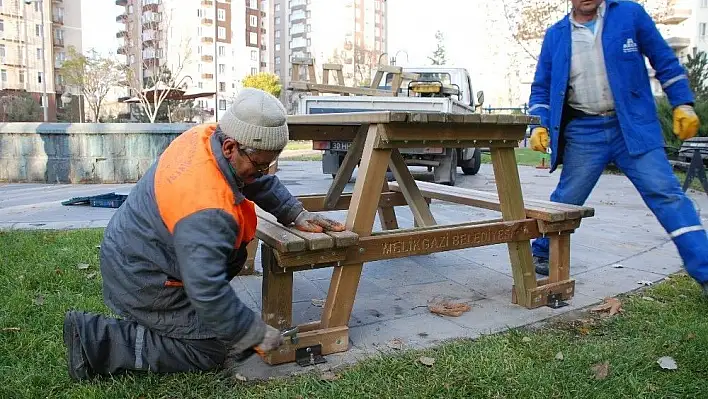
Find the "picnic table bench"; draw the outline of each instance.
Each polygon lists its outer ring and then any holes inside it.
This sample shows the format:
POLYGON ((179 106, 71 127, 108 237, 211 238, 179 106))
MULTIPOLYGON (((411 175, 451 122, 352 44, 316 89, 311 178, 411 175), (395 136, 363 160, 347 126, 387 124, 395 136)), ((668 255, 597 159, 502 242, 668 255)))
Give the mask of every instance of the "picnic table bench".
POLYGON ((261 241, 261 258, 263 271, 262 316, 265 322, 279 329, 292 327, 293 272, 332 266, 333 271, 329 289, 320 320, 300 326, 299 342, 286 344, 265 358, 270 365, 295 361, 304 364, 328 354, 346 351, 349 343, 348 326, 363 265, 367 262, 507 243, 514 283, 510 290, 511 301, 529 309, 547 305, 555 306, 574 297, 575 282, 570 277, 570 236, 580 225, 582 218, 594 216, 593 208, 523 198, 514 151, 534 117, 505 115, 461 115, 386 111, 344 114, 292 115, 288 119, 291 140, 352 140, 352 144, 327 194, 299 196, 305 208, 313 212, 347 210, 347 232, 306 233, 279 224, 271 214, 258 210, 257 238, 261 241), (444 147, 474 147, 482 144, 490 148, 497 189, 496 193, 415 181, 397 148, 437 145, 444 147), (442 225, 437 223, 429 207, 432 199, 500 211, 502 218, 442 225), (550 273, 548 278, 537 280, 532 260, 530 240, 544 235, 550 237, 550 273), (400 228, 393 209, 398 206, 409 206, 416 222, 409 228, 400 228), (360 159, 359 171, 352 194, 342 192, 360 159), (387 182, 385 177, 388 167, 393 173, 396 182, 387 182), (377 213, 383 230, 372 231, 377 213))

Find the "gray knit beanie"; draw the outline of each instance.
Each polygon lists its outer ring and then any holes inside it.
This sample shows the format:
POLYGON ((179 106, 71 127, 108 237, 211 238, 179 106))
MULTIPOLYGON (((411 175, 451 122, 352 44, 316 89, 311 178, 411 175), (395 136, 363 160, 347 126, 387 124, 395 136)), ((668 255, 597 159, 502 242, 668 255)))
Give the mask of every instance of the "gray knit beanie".
POLYGON ((244 88, 239 93, 231 106, 217 123, 223 132, 244 146, 260 150, 280 151, 287 145, 289 137, 287 122, 287 114, 285 108, 277 98, 262 90, 251 88, 244 88))

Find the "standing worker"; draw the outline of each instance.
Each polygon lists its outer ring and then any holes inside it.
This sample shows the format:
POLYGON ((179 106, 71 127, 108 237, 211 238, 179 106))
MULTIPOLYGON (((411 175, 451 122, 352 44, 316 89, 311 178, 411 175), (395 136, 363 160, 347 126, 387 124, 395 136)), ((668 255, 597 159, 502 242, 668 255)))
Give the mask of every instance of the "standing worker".
POLYGON ((240 354, 256 346, 264 353, 275 349, 284 342, 279 331, 263 322, 259 316, 241 302, 229 282, 242 268, 247 257, 246 246, 255 236, 257 219, 255 205, 274 215, 282 225, 294 224, 300 230, 313 232, 345 230, 343 225, 304 210, 302 205, 274 175, 264 175, 286 145, 289 137, 285 110, 277 98, 260 90, 243 88, 230 108, 217 123, 197 125, 183 133, 172 142, 135 186, 126 200, 108 223, 100 249, 100 256, 104 301, 121 319, 79 311, 67 311, 64 322, 64 342, 67 347, 69 375, 77 381, 100 375, 111 375, 133 370, 161 373, 209 370, 222 366, 228 354, 240 354))
MULTIPOLYGON (((542 45, 530 97, 530 114, 540 117, 540 125, 533 128, 530 142, 533 150, 544 152, 551 148, 551 173, 562 163, 563 167, 558 185, 550 197, 551 201, 579 205, 584 204, 607 164, 613 162, 630 180, 677 247, 687 272, 700 284, 708 296, 708 238, 692 202, 683 192, 663 149, 664 141, 644 59, 648 58, 673 109, 673 131, 682 141, 695 136, 700 125, 693 108, 694 99, 685 71, 643 7, 632 1, 608 0, 572 0, 572 12, 547 30, 542 45)), ((549 245, 547 238, 540 238, 533 241, 533 254, 537 274, 549 275, 549 245)))

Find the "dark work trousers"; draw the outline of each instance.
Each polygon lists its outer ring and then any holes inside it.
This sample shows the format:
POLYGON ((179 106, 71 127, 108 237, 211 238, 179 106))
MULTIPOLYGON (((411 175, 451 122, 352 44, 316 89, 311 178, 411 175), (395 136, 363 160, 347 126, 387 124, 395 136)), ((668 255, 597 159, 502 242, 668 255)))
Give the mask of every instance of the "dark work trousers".
MULTIPOLYGON (((679 182, 673 172, 664 150, 659 148, 637 156, 631 156, 628 151, 616 116, 598 116, 573 119, 567 126, 565 133, 566 145, 563 158, 563 167, 558 185, 550 197, 551 201, 577 205, 583 205, 591 193, 607 164, 612 161, 627 177, 636 188, 646 204, 675 244, 682 259, 687 273, 701 284, 708 283, 708 237, 695 208, 692 202, 682 190, 679 182)), ((549 242, 547 236, 533 241, 533 255, 542 258, 549 258, 549 242)))
POLYGON ((82 349, 91 374, 106 375, 115 375, 131 370, 164 373, 213 370, 221 366, 225 359, 227 350, 224 344, 216 339, 207 339, 197 340, 172 338, 160 335, 151 330, 132 321, 116 319, 97 314, 77 311, 69 312, 80 339, 82 349))

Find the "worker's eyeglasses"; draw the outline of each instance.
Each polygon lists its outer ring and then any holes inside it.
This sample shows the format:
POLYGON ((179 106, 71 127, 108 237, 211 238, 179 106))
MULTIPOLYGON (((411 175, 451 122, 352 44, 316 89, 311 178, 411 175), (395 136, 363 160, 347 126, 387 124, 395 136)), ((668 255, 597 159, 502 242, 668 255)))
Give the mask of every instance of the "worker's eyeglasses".
POLYGON ((264 174, 266 174, 271 167, 277 162, 277 158, 270 163, 266 165, 254 162, 250 157, 247 152, 242 149, 238 149, 240 153, 244 154, 249 161, 259 173, 264 174))

